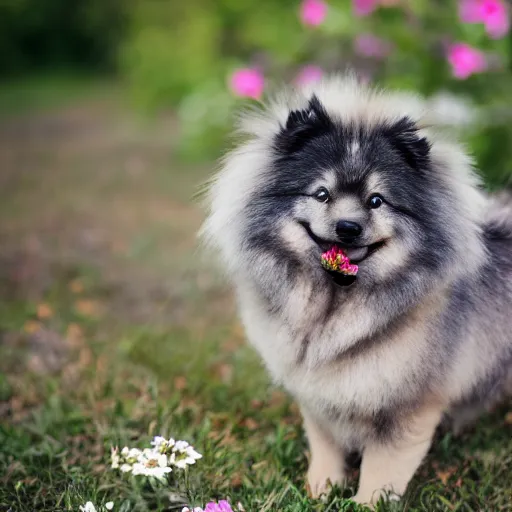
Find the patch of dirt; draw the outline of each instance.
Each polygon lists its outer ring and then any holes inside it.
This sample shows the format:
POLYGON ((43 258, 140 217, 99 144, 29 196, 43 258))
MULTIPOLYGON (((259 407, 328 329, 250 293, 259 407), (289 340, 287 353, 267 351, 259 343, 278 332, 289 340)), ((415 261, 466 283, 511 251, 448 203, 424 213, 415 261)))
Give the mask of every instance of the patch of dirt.
POLYGON ((182 324, 206 314, 204 304, 208 302, 208 321, 220 321, 231 317, 233 309, 231 296, 220 284, 214 273, 198 264, 195 235, 202 219, 202 212, 190 199, 209 173, 210 167, 188 167, 173 161, 172 154, 178 128, 173 117, 166 117, 144 124, 110 101, 95 101, 62 109, 0 121, 0 257, 0 297, 7 299, 20 296, 37 302, 60 273, 84 266, 99 269, 103 280, 113 292, 107 301, 111 312, 122 321, 182 324))

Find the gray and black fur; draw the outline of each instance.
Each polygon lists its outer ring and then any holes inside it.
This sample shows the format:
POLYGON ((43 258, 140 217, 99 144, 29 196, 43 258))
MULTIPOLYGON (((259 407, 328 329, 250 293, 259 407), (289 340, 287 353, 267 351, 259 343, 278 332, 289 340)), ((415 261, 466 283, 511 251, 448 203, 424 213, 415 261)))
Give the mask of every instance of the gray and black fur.
POLYGON ((364 456, 358 501, 373 502, 383 489, 401 494, 426 451, 413 446, 428 446, 436 425, 447 414, 464 421, 486 404, 502 399, 512 388, 512 203, 509 196, 487 197, 463 149, 437 130, 423 102, 414 97, 377 91, 359 85, 353 77, 334 77, 311 89, 285 93, 262 111, 243 115, 239 129, 247 139, 227 157, 209 192, 210 213, 201 234, 221 252, 227 274, 234 284, 241 314, 250 342, 258 349, 274 379, 288 389, 302 407, 313 458, 308 479, 314 493, 323 491, 322 479, 343 480, 343 470, 322 447, 330 444, 342 452, 360 451, 364 456), (321 267, 320 254, 334 242, 361 259, 356 281, 346 287, 321 267), (413 462, 402 463, 395 476, 379 476, 379 451, 384 449, 413 462), (358 225, 361 232, 348 238, 340 230, 340 221, 358 225), (409 476, 401 475, 409 463, 409 476))

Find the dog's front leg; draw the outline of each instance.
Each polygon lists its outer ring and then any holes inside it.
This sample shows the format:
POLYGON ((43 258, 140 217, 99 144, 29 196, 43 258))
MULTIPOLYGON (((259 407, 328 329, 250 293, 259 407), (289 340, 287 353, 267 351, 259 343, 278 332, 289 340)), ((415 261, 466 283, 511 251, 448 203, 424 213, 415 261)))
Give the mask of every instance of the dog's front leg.
POLYGON ((409 420, 409 424, 405 427, 401 437, 387 443, 379 442, 374 442, 367 445, 364 450, 362 459, 359 488, 354 500, 359 503, 370 505, 376 504, 381 496, 388 494, 393 498, 401 496, 405 491, 409 482, 428 451, 437 426, 441 420, 442 412, 438 409, 424 409, 409 420))
POLYGON ((303 410, 304 426, 309 443, 311 457, 307 477, 309 491, 312 496, 316 498, 329 492, 330 484, 337 484, 342 485, 345 480, 345 469, 344 456, 341 450, 336 444, 333 438, 318 423, 310 414, 303 410))

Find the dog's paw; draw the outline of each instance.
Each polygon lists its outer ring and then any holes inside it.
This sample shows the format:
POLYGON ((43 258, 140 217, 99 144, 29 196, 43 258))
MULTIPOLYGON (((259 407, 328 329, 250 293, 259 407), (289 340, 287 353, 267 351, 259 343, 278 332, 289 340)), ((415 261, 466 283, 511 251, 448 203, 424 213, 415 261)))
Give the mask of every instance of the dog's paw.
POLYGON ((328 470, 322 465, 313 464, 308 468, 307 479, 307 486, 308 494, 313 498, 317 499, 323 496, 327 496, 329 493, 333 485, 343 485, 345 481, 345 477, 344 472, 337 469, 328 470))
POLYGON ((381 498, 387 501, 400 501, 400 496, 396 494, 391 492, 379 491, 375 491, 371 496, 363 495, 359 492, 350 499, 359 505, 363 505, 371 510, 373 510, 381 498))

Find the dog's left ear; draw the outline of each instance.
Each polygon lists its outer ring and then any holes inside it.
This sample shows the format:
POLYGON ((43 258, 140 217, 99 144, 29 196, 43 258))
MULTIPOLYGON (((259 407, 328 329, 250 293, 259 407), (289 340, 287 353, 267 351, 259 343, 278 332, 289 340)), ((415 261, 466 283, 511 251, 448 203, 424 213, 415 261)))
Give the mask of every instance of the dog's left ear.
POLYGON ((328 114, 316 95, 313 95, 305 109, 290 111, 285 125, 276 136, 276 147, 279 152, 290 154, 300 149, 306 142, 331 130, 334 125, 328 114))
POLYGON ((383 131, 385 135, 394 147, 398 150, 409 166, 416 170, 421 170, 427 168, 430 162, 430 153, 431 145, 425 137, 421 137, 418 133, 419 129, 417 125, 408 117, 404 117, 392 125, 384 127, 383 131))

